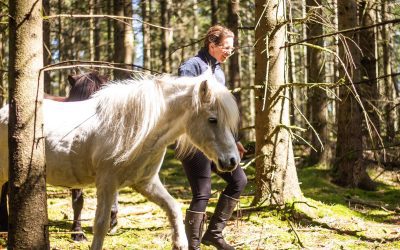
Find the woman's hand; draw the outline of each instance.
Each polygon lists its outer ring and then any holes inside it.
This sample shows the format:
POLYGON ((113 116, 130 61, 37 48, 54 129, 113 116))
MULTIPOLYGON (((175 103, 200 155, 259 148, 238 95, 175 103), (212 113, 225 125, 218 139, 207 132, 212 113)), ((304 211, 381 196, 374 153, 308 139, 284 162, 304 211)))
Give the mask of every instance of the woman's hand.
POLYGON ((239 152, 240 158, 243 158, 244 153, 248 152, 247 151, 241 143, 239 140, 238 142, 236 142, 237 147, 239 152))

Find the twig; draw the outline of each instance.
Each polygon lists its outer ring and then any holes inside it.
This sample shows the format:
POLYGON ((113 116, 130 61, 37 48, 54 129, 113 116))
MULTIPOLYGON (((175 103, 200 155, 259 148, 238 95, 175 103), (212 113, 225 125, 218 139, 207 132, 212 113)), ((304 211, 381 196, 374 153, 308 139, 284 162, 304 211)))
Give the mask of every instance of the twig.
POLYGON ((141 20, 137 18, 129 17, 125 16, 105 15, 97 14, 93 15, 85 14, 58 14, 56 15, 44 16, 43 19, 44 20, 56 18, 108 18, 119 21, 126 20, 130 20, 137 21, 150 26, 157 28, 173 31, 175 29, 152 24, 141 20))
POLYGON ((50 234, 81 234, 85 235, 86 234, 82 231, 64 231, 66 232, 62 231, 64 232, 58 231, 49 231, 50 234))
POLYGON ((282 48, 286 48, 303 43, 309 41, 318 39, 326 37, 333 36, 340 34, 344 34, 345 33, 358 31, 371 28, 378 26, 382 26, 382 25, 399 23, 400 21, 400 19, 391 19, 393 20, 382 21, 384 22, 377 23, 367 26, 357 27, 343 30, 335 32, 317 36, 312 37, 296 42, 292 43, 288 43, 284 46, 280 47, 282 48))
POLYGON ((170 53, 169 55, 171 56, 173 54, 177 51, 193 45, 198 43, 204 40, 206 38, 202 38, 197 40, 196 40, 188 44, 181 46, 177 48, 171 52, 170 53))
POLYGON ((236 247, 244 245, 246 246, 250 243, 256 241, 260 241, 271 237, 273 236, 268 235, 270 236, 261 237, 252 239, 245 241, 239 242, 235 244, 232 244, 233 247, 236 247))
POLYGON ((133 72, 137 72, 137 71, 119 67, 115 67, 118 66, 126 66, 138 68, 144 70, 149 71, 152 73, 156 73, 161 74, 160 72, 145 68, 141 66, 133 64, 114 63, 103 61, 96 61, 74 60, 67 60, 69 61, 65 61, 49 65, 46 66, 41 69, 41 72, 46 71, 64 69, 78 67, 86 67, 105 68, 124 71, 133 72))
POLYGON ((367 206, 372 208, 376 208, 381 209, 387 212, 395 213, 398 212, 396 208, 394 210, 396 211, 392 211, 386 208, 382 205, 380 205, 370 201, 365 201, 358 198, 351 197, 349 198, 344 199, 351 204, 357 204, 367 206))

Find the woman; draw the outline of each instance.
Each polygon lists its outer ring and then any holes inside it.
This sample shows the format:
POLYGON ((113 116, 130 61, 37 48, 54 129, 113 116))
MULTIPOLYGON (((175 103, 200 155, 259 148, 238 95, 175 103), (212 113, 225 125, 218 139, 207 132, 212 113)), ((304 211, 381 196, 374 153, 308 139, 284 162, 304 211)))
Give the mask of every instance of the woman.
MULTIPOLYGON (((208 159, 203 153, 197 150, 194 154, 181 159, 185 172, 190 184, 192 193, 192 200, 186 213, 185 222, 185 228, 189 243, 189 249, 200 249, 200 242, 206 245, 210 245, 214 246, 218 249, 235 249, 224 240, 222 233, 238 202, 241 194, 247 183, 247 179, 243 170, 239 167, 232 172, 228 173, 217 173, 215 164, 208 159), (202 238, 201 236, 206 214, 205 212, 211 193, 211 172, 215 173, 226 181, 227 185, 219 199, 213 215, 210 220, 207 230, 202 238)), ((180 76, 198 76, 211 67, 212 71, 219 83, 225 85, 225 77, 220 64, 225 62, 233 52, 234 36, 233 32, 226 28, 220 25, 215 25, 208 30, 203 47, 197 55, 184 62, 180 67, 178 72, 180 76)), ((239 152, 242 157, 245 150, 240 142, 237 142, 239 152)))

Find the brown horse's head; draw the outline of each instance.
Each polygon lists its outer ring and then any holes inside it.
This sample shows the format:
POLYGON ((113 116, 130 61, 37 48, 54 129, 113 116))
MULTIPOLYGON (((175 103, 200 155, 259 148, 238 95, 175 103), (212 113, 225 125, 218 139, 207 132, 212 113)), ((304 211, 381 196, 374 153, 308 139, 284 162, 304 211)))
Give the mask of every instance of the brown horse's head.
POLYGON ((93 93, 97 91, 108 82, 108 77, 100 74, 96 71, 91 71, 91 72, 73 76, 69 75, 68 80, 71 86, 71 89, 67 98, 66 101, 79 101, 88 99, 93 93))

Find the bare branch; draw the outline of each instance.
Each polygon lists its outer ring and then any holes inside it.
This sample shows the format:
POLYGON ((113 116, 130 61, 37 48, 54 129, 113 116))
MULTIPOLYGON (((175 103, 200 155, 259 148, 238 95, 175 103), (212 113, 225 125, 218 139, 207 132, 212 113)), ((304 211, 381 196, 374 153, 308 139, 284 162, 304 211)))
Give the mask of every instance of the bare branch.
POLYGON ((58 14, 56 15, 45 16, 44 15, 43 20, 53 19, 54 18, 107 18, 126 23, 122 20, 130 20, 137 21, 146 25, 148 25, 152 27, 163 29, 171 31, 175 29, 169 28, 158 25, 155 25, 141 20, 137 18, 130 17, 124 16, 106 15, 98 14, 94 15, 84 14, 58 14))
POLYGON ((368 26, 357 27, 343 30, 318 36, 311 37, 297 42, 292 43, 288 43, 284 46, 280 47, 282 48, 286 48, 303 43, 309 41, 326 37, 333 36, 350 32, 360 31, 361 30, 373 28, 378 26, 382 26, 388 24, 395 24, 400 22, 400 19, 391 19, 393 20, 388 20, 370 25, 368 26))
POLYGON ((100 61, 68 60, 69 61, 65 61, 58 63, 48 65, 42 68, 41 71, 46 71, 64 69, 78 67, 85 67, 102 68, 106 68, 119 70, 131 72, 139 72, 137 71, 125 68, 120 67, 123 66, 128 66, 134 68, 138 68, 142 70, 149 71, 153 73, 161 74, 162 73, 151 69, 148 69, 138 65, 133 64, 115 63, 100 61))

